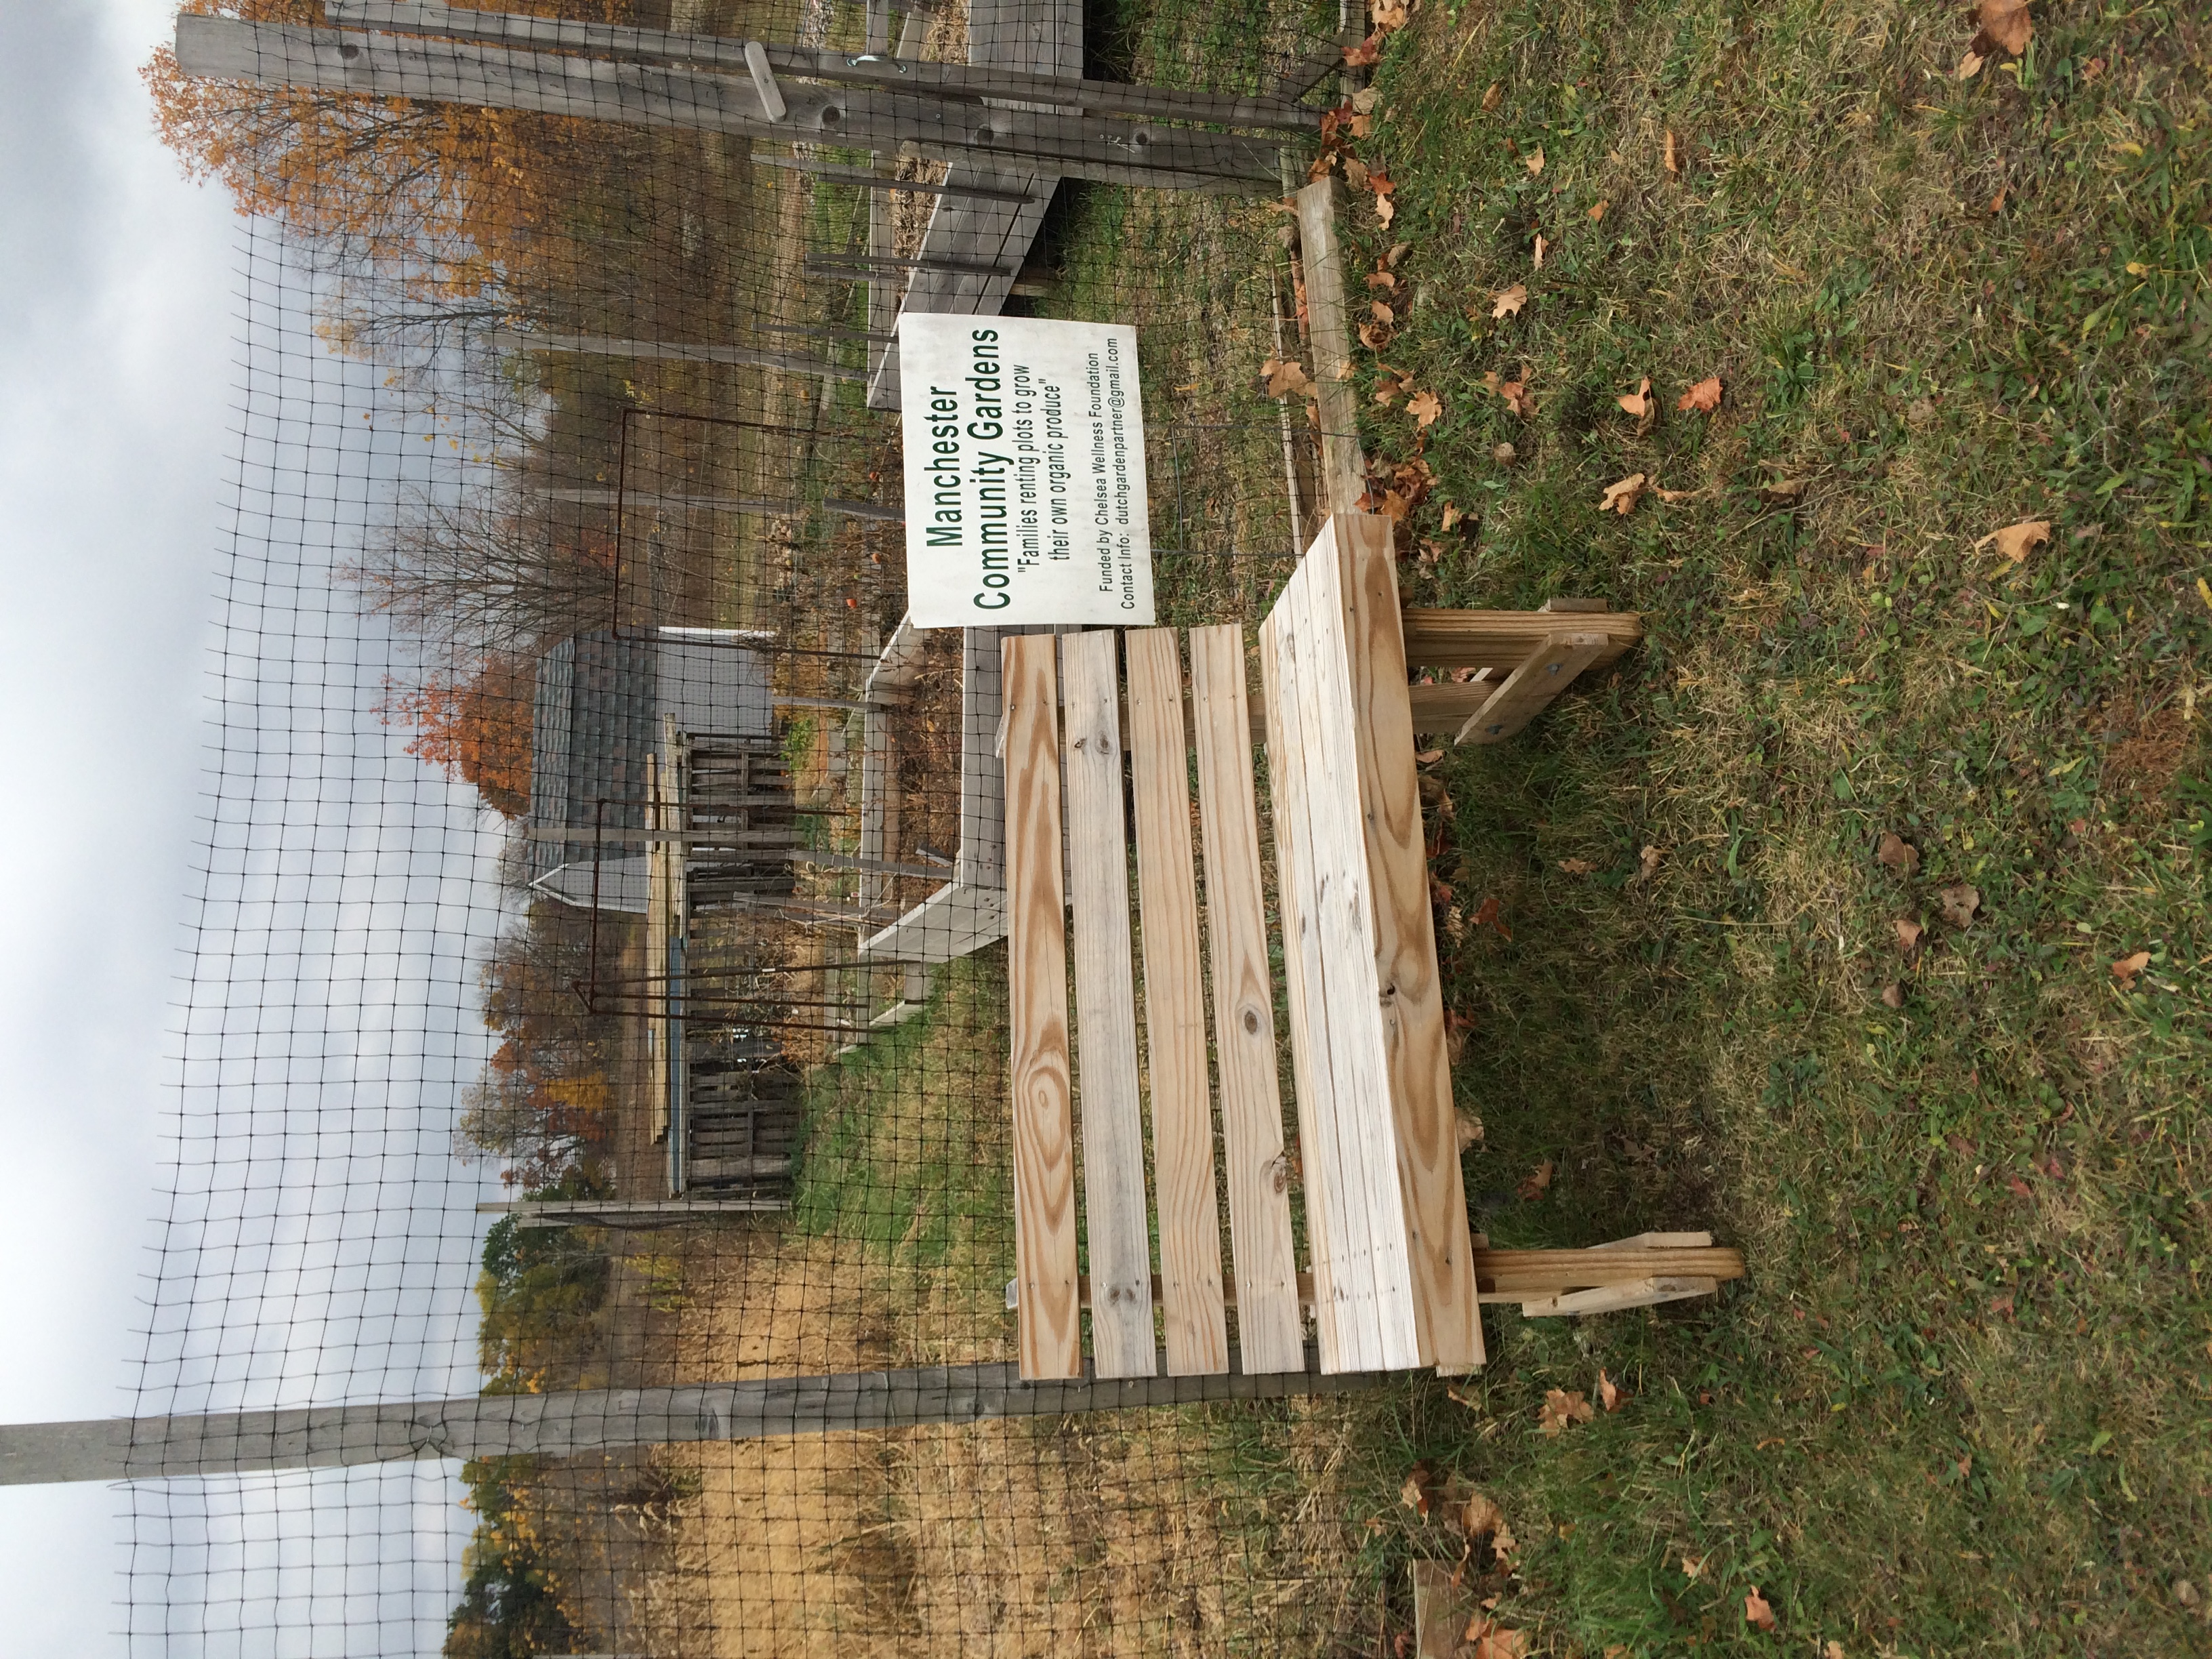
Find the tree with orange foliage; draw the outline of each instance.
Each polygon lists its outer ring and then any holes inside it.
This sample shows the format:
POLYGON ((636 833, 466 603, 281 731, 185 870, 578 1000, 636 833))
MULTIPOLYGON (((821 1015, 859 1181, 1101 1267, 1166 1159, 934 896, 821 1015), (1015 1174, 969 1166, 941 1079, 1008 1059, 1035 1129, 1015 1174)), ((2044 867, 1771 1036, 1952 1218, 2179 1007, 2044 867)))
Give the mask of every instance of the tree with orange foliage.
MULTIPOLYGON (((608 127, 570 118, 188 76, 166 46, 143 68, 161 140, 182 159, 188 178, 220 179, 244 214, 277 218, 305 245, 334 261, 401 273, 410 292, 431 299, 483 295, 533 259, 574 193, 580 170, 611 143, 608 127)), ((320 0, 183 0, 185 11, 314 27, 324 25, 320 0)), ((617 5, 571 5, 508 0, 507 10, 611 20, 617 5)))
POLYGON ((386 725, 407 724, 416 731, 405 750, 473 785, 485 801, 508 818, 520 818, 529 808, 535 665, 527 659, 500 654, 484 659, 462 675, 434 673, 411 690, 386 679, 385 696, 375 707, 386 725))

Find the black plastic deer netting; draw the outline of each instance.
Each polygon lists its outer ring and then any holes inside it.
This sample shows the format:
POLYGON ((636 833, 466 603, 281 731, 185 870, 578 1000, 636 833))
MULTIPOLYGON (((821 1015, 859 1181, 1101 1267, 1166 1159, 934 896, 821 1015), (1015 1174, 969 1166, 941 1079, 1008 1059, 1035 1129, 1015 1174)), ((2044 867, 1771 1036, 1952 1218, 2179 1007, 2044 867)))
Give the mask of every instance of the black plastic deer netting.
MULTIPOLYGON (((281 0, 242 9, 258 31, 191 34, 151 74, 167 135, 242 205, 235 477, 227 503, 204 865, 183 1026, 174 1188, 149 1308, 137 1414, 536 1395, 1006 1364, 1013 1352, 996 635, 907 628, 895 325, 901 307, 1129 323, 1137 328, 1162 621, 1256 621, 1314 520, 1319 467, 1306 405, 1269 398, 1260 365, 1299 356, 1300 288, 1276 201, 1304 166, 1293 134, 1123 118, 1091 153, 948 151, 933 127, 763 138, 726 116, 742 97, 858 122, 866 100, 806 65, 948 65, 1281 100, 1334 99, 1339 15, 1291 3, 944 6, 926 11, 690 0, 502 12, 281 0)), ((271 1474, 185 1474, 132 1486, 131 1650, 216 1655, 1321 1652, 1372 1637, 1377 1595, 1333 1480, 1347 1400, 1309 1396, 878 1427, 835 1392, 750 1438, 605 1431, 590 1449, 271 1474)), ((969 112, 1060 107, 955 84, 969 112)))

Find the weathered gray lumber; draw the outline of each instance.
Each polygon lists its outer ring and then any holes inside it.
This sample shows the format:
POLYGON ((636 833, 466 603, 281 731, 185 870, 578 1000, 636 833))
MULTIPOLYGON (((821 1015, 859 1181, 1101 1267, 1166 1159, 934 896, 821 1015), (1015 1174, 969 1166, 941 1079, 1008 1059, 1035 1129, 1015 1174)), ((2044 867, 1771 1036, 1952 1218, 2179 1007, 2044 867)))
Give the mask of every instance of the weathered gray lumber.
MULTIPOLYGON (((807 510, 808 503, 790 501, 750 498, 710 494, 688 494, 634 489, 620 491, 606 487, 544 487, 533 492, 544 499, 586 505, 616 506, 678 511, 696 508, 738 513, 797 515, 807 510)), ((820 504, 825 511, 845 517, 890 523, 905 523, 905 515, 900 508, 872 502, 827 499, 820 504)))
POLYGON ((848 380, 865 380, 864 370, 797 354, 770 351, 726 343, 675 342, 593 335, 552 333, 504 328, 492 331, 491 338, 496 346, 509 349, 531 349, 626 357, 641 360, 694 362, 775 369, 802 375, 848 380))
POLYGON ((322 90, 523 110, 633 125, 714 131, 773 140, 851 144, 951 161, 982 154, 1108 183, 1232 192, 1273 185, 1276 149, 1261 141, 1190 129, 1161 128, 1056 113, 981 106, 942 96, 884 88, 790 85, 786 118, 771 118, 750 79, 678 68, 509 49, 455 40, 357 33, 183 13, 177 20, 176 58, 186 74, 322 90))
POLYGON ((745 1439, 1337 1392, 1382 1382, 1378 1375, 1321 1376, 1310 1352, 1305 1372, 1096 1379, 1022 1382, 1010 1363, 769 1379, 683 1387, 473 1397, 186 1416, 0 1425, 0 1485, 148 1480, 505 1455, 567 1455, 620 1447, 745 1439))
MULTIPOLYGON (((901 178, 893 172, 816 161, 802 158, 765 155, 756 152, 750 158, 754 164, 806 173, 832 183, 847 184, 881 191, 902 191, 940 197, 957 197, 1018 203, 1029 199, 1022 191, 993 190, 980 186, 963 186, 901 178)), ((860 331, 843 330, 832 337, 855 337, 860 331)))
POLYGON ((329 0, 325 11, 333 24, 417 33, 489 44, 590 52, 630 61, 665 61, 744 72, 750 50, 757 47, 775 74, 838 83, 884 87, 973 99, 1003 98, 1068 102, 1093 112, 1271 131, 1317 131, 1321 113, 1280 97, 1255 97, 1038 74, 985 63, 955 64, 886 54, 887 40, 860 53, 704 35, 389 0, 329 0))

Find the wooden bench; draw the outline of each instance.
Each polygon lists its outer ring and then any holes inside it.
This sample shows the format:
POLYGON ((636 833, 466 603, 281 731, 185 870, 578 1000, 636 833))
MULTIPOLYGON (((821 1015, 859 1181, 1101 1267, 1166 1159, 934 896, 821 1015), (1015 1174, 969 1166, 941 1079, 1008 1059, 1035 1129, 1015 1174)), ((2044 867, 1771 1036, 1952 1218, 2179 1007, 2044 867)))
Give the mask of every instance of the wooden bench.
POLYGON ((1179 635, 1169 629, 1007 637, 1001 641, 1017 1274, 1012 1287, 1023 1376, 1082 1375, 1081 1312, 1088 1307, 1098 1377, 1203 1374, 1229 1370, 1226 1309, 1236 1308, 1240 1368, 1247 1373, 1305 1370, 1302 1306, 1310 1308, 1324 1373, 1482 1364, 1481 1301, 1519 1301, 1528 1312, 1578 1313, 1702 1292, 1742 1273, 1741 1256, 1700 1235, 1651 1235, 1590 1250, 1491 1251, 1467 1222, 1415 768, 1413 710, 1387 521, 1347 514, 1329 520, 1261 627, 1258 638, 1297 1139, 1296 1173, 1285 1146, 1243 629, 1192 629, 1187 696, 1179 635), (1222 1269, 1208 1030, 1218 1087, 1232 1277, 1222 1269), (1203 968, 1189 781, 1194 771, 1206 900, 1203 968), (1290 1194, 1295 1183, 1304 1203, 1310 1275, 1297 1271, 1290 1194), (1080 1101, 1081 1241, 1091 1272, 1079 1273, 1076 1105, 1080 1101), (1152 1204, 1147 1205, 1144 1099, 1150 1102, 1152 1204), (1129 887, 1132 822, 1137 892, 1133 937, 1129 887))

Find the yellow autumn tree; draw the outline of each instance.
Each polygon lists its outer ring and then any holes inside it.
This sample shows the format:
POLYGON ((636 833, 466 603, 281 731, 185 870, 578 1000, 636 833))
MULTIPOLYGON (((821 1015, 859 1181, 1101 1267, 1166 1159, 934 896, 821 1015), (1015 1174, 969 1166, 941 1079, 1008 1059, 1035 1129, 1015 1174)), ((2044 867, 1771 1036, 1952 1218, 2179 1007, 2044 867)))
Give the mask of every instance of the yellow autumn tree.
MULTIPOLYGON (((573 118, 189 76, 166 46, 141 70, 152 97, 157 131, 193 179, 219 180, 245 214, 276 219, 311 249, 359 269, 394 276, 417 297, 444 299, 483 294, 544 256, 564 202, 573 200, 578 177, 611 142, 605 125, 573 118)), ((184 0, 184 11, 323 27, 320 0, 184 0)), ((611 18, 620 3, 569 4, 510 0, 507 9, 545 15, 611 18)))

